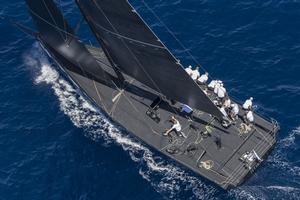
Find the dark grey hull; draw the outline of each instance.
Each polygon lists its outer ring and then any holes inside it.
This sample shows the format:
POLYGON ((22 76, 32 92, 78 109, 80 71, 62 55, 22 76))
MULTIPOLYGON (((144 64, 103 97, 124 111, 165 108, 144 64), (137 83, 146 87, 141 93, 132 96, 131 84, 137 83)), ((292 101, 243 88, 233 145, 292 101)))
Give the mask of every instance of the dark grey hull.
POLYGON ((187 167, 196 173, 210 180, 225 189, 236 187, 245 181, 254 171, 260 163, 255 161, 251 165, 251 169, 247 168, 240 158, 246 151, 255 150, 261 158, 265 159, 276 143, 276 134, 279 129, 278 125, 263 118, 255 114, 255 124, 251 131, 244 134, 240 132, 239 127, 243 113, 241 111, 237 124, 224 129, 221 124, 215 118, 208 114, 199 111, 195 111, 191 120, 178 111, 178 104, 172 105, 166 101, 161 101, 159 110, 160 122, 154 120, 146 114, 149 107, 158 94, 134 79, 124 74, 126 80, 126 84, 119 83, 116 75, 101 48, 87 47, 90 52, 98 61, 100 65, 111 79, 115 80, 113 84, 109 84, 96 78, 76 70, 80 67, 68 64, 68 60, 63 57, 48 47, 40 41, 43 47, 48 53, 60 66, 77 86, 89 97, 92 102, 104 111, 113 119, 134 135, 144 142, 187 167), (162 132, 171 126, 169 119, 173 114, 182 123, 183 131, 187 138, 173 134, 172 138, 163 136, 162 132), (209 169, 206 169, 199 163, 208 161, 211 164, 209 169), (216 144, 216 138, 219 138, 221 145, 216 144))

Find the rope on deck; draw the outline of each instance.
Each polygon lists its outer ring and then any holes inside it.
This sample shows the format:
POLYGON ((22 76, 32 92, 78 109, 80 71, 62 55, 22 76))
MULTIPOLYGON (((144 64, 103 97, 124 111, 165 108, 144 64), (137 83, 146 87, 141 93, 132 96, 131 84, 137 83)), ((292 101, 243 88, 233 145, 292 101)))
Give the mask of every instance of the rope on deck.
MULTIPOLYGON (((235 169, 227 179, 223 182, 221 183, 225 186, 227 186, 231 183, 234 184, 234 183, 237 179, 239 174, 240 175, 242 176, 243 174, 242 170, 244 166, 244 164, 240 164, 240 165, 235 168, 235 169), (237 176, 234 176, 235 175, 237 176)), ((268 143, 265 147, 265 145, 262 145, 266 142, 261 142, 257 144, 253 149, 254 150, 258 153, 261 149, 262 151, 262 155, 266 152, 267 152, 269 146, 268 143), (257 149, 257 150, 254 149, 258 148, 257 149)), ((275 141, 275 137, 274 139, 271 141, 275 141)), ((250 171, 246 171, 247 174, 250 171)), ((273 131, 268 132, 270 133, 273 131)), ((270 146, 272 146, 271 144, 270 146)))

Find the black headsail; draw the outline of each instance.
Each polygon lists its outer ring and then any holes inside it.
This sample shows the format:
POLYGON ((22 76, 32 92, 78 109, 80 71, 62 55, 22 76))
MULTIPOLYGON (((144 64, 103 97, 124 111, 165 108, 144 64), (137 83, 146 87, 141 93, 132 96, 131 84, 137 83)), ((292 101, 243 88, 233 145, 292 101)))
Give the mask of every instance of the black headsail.
POLYGON ((52 55, 56 57, 58 61, 62 64, 67 68, 80 73, 87 76, 109 83, 110 79, 105 72, 97 62, 94 57, 90 54, 84 45, 75 38, 74 33, 72 29, 68 24, 60 11, 52 0, 26 0, 27 5, 31 15, 35 22, 39 32, 37 35, 38 38, 52 55))
POLYGON ((75 0, 101 45, 109 54, 115 63, 122 71, 148 86, 154 89, 167 97, 189 105, 195 108, 211 114, 221 119, 222 115, 218 108, 212 102, 185 72, 182 66, 156 36, 135 11, 127 0, 75 0))

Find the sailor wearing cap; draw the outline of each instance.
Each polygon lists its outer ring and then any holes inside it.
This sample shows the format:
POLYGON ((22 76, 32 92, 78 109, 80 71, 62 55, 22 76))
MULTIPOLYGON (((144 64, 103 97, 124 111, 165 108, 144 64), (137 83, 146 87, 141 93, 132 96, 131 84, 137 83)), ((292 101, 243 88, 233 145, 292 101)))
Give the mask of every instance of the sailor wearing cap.
POLYGON ((247 110, 251 110, 252 108, 253 103, 252 100, 253 102, 253 97, 251 97, 245 101, 243 105, 243 109, 247 110))
POLYGON ((192 66, 191 65, 187 68, 185 68, 186 73, 190 76, 191 76, 193 69, 192 71, 192 66))
POLYGON ((194 81, 196 81, 200 75, 199 68, 200 67, 196 67, 196 69, 194 70, 192 70, 191 77, 194 81))
POLYGON ((201 75, 197 80, 198 83, 201 84, 206 84, 206 83, 208 80, 208 72, 205 72, 205 74, 201 75))
POLYGON ((214 87, 214 93, 217 94, 218 94, 218 89, 220 88, 222 81, 217 80, 214 87))

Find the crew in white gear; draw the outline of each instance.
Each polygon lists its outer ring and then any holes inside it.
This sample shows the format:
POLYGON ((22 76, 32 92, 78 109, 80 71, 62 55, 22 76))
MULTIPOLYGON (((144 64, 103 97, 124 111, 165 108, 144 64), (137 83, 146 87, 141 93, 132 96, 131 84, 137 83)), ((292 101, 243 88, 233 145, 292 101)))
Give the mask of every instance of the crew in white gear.
POLYGON ((253 102, 253 97, 251 97, 245 101, 243 105, 243 109, 247 110, 251 110, 253 104, 252 100, 253 102))
POLYGON ((247 124, 253 123, 254 122, 254 118, 253 113, 250 109, 250 111, 247 111, 246 116, 246 120, 247 124))
POLYGON ((234 103, 235 104, 231 104, 232 112, 233 113, 236 115, 238 115, 239 111, 239 107, 238 104, 234 103))
POLYGON ((230 115, 232 120, 235 120, 236 119, 239 112, 239 106, 235 103, 233 104, 231 104, 231 110, 230 115))
POLYGON ((220 99, 224 98, 226 95, 226 89, 224 88, 222 83, 221 82, 220 86, 217 91, 217 94, 220 99))
POLYGON ((181 126, 178 120, 173 124, 172 129, 175 129, 177 132, 181 131, 181 126))
POLYGON ((197 79, 198 83, 202 84, 206 84, 206 83, 208 80, 208 72, 206 72, 206 73, 202 75, 197 79))
POLYGON ((218 90, 221 86, 221 81, 217 81, 215 84, 214 89, 214 93, 217 94, 218 94, 218 90))
POLYGON ((200 67, 196 67, 196 69, 192 71, 191 76, 191 77, 195 82, 197 80, 200 75, 199 68, 200 67))
POLYGON ((224 102, 223 105, 225 108, 230 108, 231 104, 231 100, 227 97, 224 102))
POLYGON ((208 88, 212 90, 214 89, 216 84, 217 84, 217 80, 213 80, 208 84, 208 88))
POLYGON ((187 68, 185 68, 186 73, 190 76, 191 76, 193 69, 192 71, 192 66, 191 65, 187 68))
POLYGON ((171 120, 172 125, 173 124, 171 128, 165 131, 163 135, 166 136, 168 136, 173 130, 177 135, 181 130, 182 129, 181 125, 177 119, 173 116, 172 115, 170 122, 171 120))
POLYGON ((221 81, 220 88, 222 88, 223 89, 226 94, 226 90, 222 82, 221 81))

